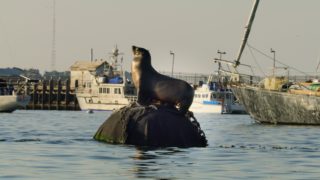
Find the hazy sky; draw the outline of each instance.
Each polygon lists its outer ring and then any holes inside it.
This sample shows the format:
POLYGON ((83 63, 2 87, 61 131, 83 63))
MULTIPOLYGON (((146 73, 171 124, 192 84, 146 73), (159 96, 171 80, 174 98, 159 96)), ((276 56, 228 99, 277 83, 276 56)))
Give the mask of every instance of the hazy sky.
MULTIPOLYGON (((213 63, 213 58, 218 56, 217 49, 228 52, 224 57, 229 60, 235 60, 243 36, 244 28, 253 4, 252 0, 123 0, 56 0, 56 69, 60 71, 67 70, 77 60, 90 60, 90 48, 94 48, 95 58, 106 58, 116 44, 124 55, 125 69, 129 69, 132 57, 131 46, 135 45, 147 48, 151 51, 153 65, 157 70, 166 71, 171 71, 172 56, 169 55, 170 50, 175 51, 175 72, 210 73, 217 69, 217 64, 213 63)), ((319 22, 320 14, 320 0, 261 0, 250 38, 249 44, 271 56, 270 48, 275 49, 277 59, 307 72, 315 72, 320 54, 320 26, 319 22)), ((52 24, 53 10, 53 0, 0 0, 0 67, 38 68, 42 71, 51 70, 52 24)), ((253 50, 254 56, 265 71, 270 71, 273 62, 253 50)), ((241 62, 256 66, 253 57, 247 47, 241 62)))

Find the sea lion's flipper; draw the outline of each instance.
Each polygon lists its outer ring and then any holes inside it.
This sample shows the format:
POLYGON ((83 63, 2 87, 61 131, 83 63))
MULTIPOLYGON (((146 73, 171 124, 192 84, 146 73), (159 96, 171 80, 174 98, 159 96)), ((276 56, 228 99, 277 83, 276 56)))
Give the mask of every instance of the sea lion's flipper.
POLYGON ((186 114, 188 111, 192 103, 193 99, 194 98, 184 98, 179 104, 179 110, 182 114, 186 114))

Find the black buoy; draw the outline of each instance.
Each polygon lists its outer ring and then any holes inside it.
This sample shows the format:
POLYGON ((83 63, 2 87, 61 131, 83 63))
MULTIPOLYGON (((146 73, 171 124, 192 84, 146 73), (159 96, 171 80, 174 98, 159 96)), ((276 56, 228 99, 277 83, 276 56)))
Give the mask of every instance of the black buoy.
POLYGON ((187 116, 181 114, 177 109, 173 107, 152 105, 148 106, 141 106, 136 103, 133 103, 118 110, 112 113, 108 119, 101 125, 94 136, 94 140, 103 141, 108 143, 121 144, 129 144, 142 146, 163 147, 203 147, 207 146, 207 141, 205 135, 201 129, 199 124, 190 112, 187 116))

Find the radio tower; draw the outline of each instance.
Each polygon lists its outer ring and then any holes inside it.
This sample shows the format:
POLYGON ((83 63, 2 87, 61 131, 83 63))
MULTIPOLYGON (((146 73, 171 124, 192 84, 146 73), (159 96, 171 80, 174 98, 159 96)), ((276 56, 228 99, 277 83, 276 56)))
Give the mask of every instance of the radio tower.
POLYGON ((52 43, 51 58, 51 71, 54 71, 55 70, 56 58, 56 51, 55 47, 56 35, 56 28, 55 30, 56 22, 56 11, 55 13, 56 9, 55 10, 56 6, 56 2, 57 1, 53 0, 53 24, 52 29, 53 27, 52 31, 53 35, 52 33, 52 43))

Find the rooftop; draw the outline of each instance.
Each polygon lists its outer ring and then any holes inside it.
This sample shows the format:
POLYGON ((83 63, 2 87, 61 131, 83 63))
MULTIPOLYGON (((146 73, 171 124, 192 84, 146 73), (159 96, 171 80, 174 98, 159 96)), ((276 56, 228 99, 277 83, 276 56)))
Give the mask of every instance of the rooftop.
POLYGON ((109 64, 105 61, 97 60, 93 61, 76 61, 70 68, 71 71, 75 71, 79 70, 84 71, 82 70, 94 71, 99 67, 103 65, 107 65, 109 64))
POLYGON ((22 69, 18 68, 14 68, 16 67, 12 68, 0 68, 0 76, 5 77, 20 76, 22 74, 23 74, 24 71, 22 69))

